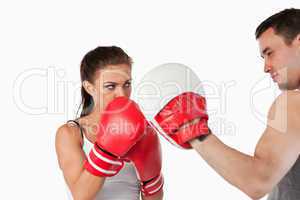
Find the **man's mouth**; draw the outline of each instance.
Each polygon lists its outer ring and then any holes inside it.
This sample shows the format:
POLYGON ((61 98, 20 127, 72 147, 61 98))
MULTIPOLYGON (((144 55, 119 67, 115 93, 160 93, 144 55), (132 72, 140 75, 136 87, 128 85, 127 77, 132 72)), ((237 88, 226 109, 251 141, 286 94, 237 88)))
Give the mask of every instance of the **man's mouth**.
POLYGON ((277 82, 279 77, 279 74, 276 72, 275 72, 271 74, 271 76, 274 82, 277 82))

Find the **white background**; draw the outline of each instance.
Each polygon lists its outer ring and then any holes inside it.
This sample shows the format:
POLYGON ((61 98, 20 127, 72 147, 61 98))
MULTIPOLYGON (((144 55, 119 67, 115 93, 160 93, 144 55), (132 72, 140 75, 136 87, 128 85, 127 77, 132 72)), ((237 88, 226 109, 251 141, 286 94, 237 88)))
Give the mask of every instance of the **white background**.
MULTIPOLYGON (((202 80, 211 82, 215 87, 215 98, 208 98, 208 108, 215 113, 211 118, 219 123, 212 130, 227 144, 245 153, 253 154, 255 146, 265 126, 265 119, 269 106, 278 93, 277 89, 263 71, 263 62, 260 57, 254 35, 255 27, 267 17, 285 8, 300 7, 299 1, 270 1, 214 1, 170 1, 15 1, 0 2, 0 36, 1 104, 2 108, 1 141, 0 199, 66 199, 65 185, 57 164, 54 143, 56 129, 68 119, 74 118, 78 104, 80 88, 79 63, 85 53, 99 45, 119 45, 134 59, 133 79, 137 80, 154 66, 167 62, 179 62, 190 66, 202 80), (228 125, 235 126, 234 132, 226 129, 228 125), (225 93, 224 85, 231 85, 225 93)), ((192 150, 186 151, 178 149, 162 139, 163 153, 163 170, 165 178, 165 199, 249 199, 246 195, 226 182, 218 175, 192 150)))

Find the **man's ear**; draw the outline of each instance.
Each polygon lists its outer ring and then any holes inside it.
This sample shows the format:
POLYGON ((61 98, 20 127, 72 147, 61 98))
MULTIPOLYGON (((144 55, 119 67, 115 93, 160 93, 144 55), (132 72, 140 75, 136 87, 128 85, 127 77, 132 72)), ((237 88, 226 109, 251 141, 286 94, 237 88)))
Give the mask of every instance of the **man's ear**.
POLYGON ((300 33, 296 36, 295 41, 295 45, 297 45, 297 51, 299 56, 300 54, 300 33))
POLYGON ((94 90, 95 92, 95 88, 94 87, 89 81, 85 80, 84 80, 82 84, 82 85, 88 94, 89 94, 94 97, 95 93, 94 90))
POLYGON ((300 49, 300 32, 296 37, 296 41, 299 46, 300 49))

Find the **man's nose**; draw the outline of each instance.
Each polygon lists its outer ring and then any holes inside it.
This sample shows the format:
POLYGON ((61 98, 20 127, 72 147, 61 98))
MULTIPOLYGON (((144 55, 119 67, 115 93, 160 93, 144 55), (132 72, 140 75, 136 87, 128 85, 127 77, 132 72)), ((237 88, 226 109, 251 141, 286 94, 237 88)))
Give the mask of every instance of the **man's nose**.
POLYGON ((271 70, 271 65, 268 59, 265 59, 264 66, 264 71, 265 73, 269 73, 271 70))

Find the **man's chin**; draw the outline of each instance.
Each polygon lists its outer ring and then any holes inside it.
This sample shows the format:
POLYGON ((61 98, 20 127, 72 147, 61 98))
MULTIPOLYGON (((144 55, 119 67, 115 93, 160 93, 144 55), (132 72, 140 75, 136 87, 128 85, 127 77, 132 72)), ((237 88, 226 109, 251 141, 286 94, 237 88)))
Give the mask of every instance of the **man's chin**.
POLYGON ((279 83, 277 84, 279 89, 283 91, 287 90, 291 90, 290 89, 287 84, 283 83, 279 83))
POLYGON ((276 84, 278 85, 279 89, 283 91, 288 90, 295 90, 300 88, 299 86, 293 85, 289 85, 285 83, 286 84, 280 83, 276 84))

